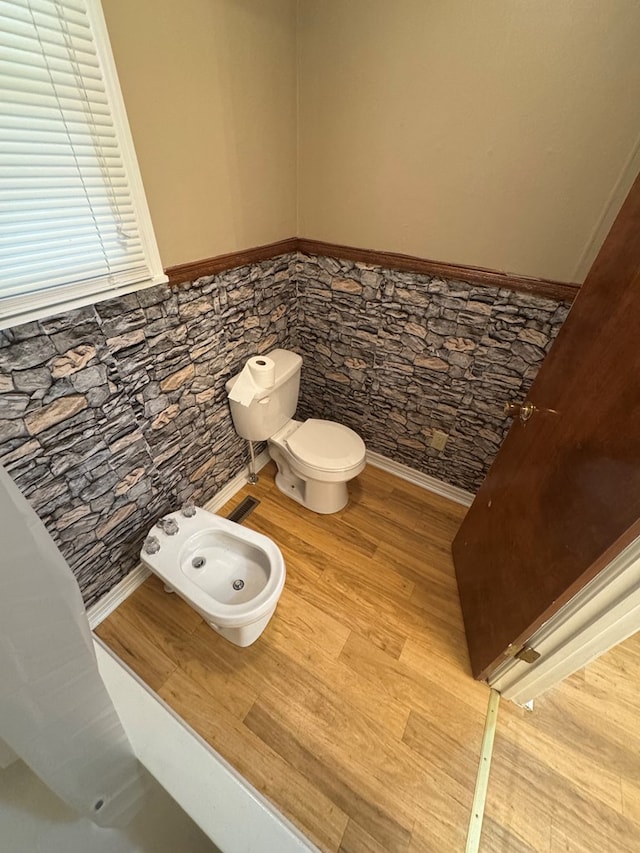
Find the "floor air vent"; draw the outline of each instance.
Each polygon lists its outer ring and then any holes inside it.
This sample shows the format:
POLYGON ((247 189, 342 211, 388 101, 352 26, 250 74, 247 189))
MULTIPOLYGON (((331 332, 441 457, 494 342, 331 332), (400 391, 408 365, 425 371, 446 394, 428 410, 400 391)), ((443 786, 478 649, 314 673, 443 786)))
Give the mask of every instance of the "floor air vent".
POLYGON ((237 523, 241 523, 252 513, 255 508, 259 505, 260 501, 252 497, 246 497, 227 517, 228 519, 237 523))

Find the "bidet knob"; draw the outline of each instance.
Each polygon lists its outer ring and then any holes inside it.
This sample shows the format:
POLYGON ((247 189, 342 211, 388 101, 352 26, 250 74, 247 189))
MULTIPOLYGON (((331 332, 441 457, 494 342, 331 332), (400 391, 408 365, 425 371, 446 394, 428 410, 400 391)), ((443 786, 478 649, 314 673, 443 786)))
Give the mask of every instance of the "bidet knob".
POLYGON ((171 536, 177 534, 179 530, 179 527, 175 519, 169 516, 159 520, 156 524, 165 534, 171 536))
POLYGON ((160 543, 158 537, 149 534, 146 538, 143 544, 143 552, 147 554, 152 555, 156 553, 160 550, 160 543))
POLYGON ((184 517, 189 518, 195 516, 196 512, 196 508, 194 503, 191 499, 182 506, 181 513, 184 517))

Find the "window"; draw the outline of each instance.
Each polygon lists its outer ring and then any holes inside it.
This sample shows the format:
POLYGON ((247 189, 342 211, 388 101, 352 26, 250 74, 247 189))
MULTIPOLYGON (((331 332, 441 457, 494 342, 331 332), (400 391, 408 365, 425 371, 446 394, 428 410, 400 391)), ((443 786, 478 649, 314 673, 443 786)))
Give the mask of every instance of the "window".
POLYGON ((0 0, 0 329, 150 285, 165 281, 139 174, 99 0, 0 0))

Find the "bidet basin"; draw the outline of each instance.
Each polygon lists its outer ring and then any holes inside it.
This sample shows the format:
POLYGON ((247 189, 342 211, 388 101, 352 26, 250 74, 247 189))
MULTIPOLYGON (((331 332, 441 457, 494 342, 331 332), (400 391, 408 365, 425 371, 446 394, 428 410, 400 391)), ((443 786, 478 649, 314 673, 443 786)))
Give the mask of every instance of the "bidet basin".
POLYGON ((263 549, 224 530, 206 530, 196 534, 185 543, 180 555, 180 566, 183 573, 195 584, 218 601, 230 605, 244 603, 251 600, 263 591, 269 579, 270 571, 269 558, 263 549))
POLYGON ((267 537, 197 506, 189 517, 180 512, 171 513, 150 529, 148 539, 155 543, 152 550, 143 548, 140 556, 143 563, 160 578, 168 589, 177 593, 201 615, 213 629, 236 645, 245 646, 255 641, 265 628, 273 614, 283 588, 286 574, 284 560, 278 546, 267 537))

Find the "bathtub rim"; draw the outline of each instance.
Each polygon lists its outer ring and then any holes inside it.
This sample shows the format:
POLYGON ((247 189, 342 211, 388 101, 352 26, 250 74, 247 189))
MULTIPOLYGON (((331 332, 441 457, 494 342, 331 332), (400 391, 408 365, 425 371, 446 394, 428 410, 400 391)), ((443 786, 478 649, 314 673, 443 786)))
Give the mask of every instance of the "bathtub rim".
POLYGON ((131 745, 139 760, 190 817, 223 853, 277 850, 281 853, 319 853, 318 848, 214 749, 101 640, 94 635, 94 644, 99 670, 129 738, 131 745))

